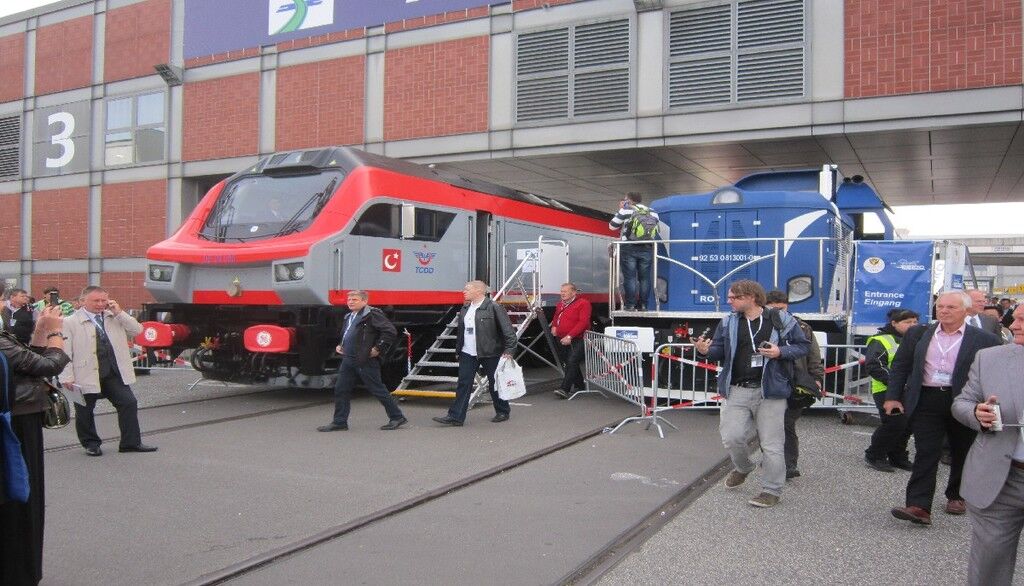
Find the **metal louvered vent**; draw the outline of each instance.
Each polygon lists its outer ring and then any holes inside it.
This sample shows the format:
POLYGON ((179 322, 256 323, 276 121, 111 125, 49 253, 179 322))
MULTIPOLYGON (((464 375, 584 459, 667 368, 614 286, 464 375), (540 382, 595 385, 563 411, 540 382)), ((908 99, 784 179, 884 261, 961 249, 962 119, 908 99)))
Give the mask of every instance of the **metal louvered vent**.
POLYGON ((619 20, 608 22, 578 26, 575 30, 574 56, 576 68, 617 64, 628 64, 629 52, 629 20, 619 20))
POLYGON ((520 80, 517 85, 517 120, 526 121, 568 117, 569 99, 569 91, 568 76, 563 75, 557 77, 520 80))
POLYGON ((672 63, 669 69, 669 106, 674 107, 727 103, 731 102, 731 56, 726 56, 672 63))
POLYGON ((519 76, 531 74, 550 72, 561 72, 567 70, 569 66, 569 28, 525 34, 518 37, 517 54, 517 71, 519 76))
POLYGON ((671 58, 719 51, 729 51, 731 47, 731 20, 732 8, 728 4, 701 9, 680 11, 670 15, 669 50, 671 58))
POLYGON ((578 116, 629 111, 629 70, 622 70, 600 71, 575 75, 574 83, 574 115, 578 116))
POLYGON ((740 49, 790 43, 802 43, 804 39, 804 0, 745 0, 738 3, 737 18, 737 40, 740 49))
POLYGON ((803 95, 804 83, 804 55, 802 47, 791 49, 755 53, 739 56, 737 71, 737 101, 741 102, 783 97, 798 97, 803 95))
POLYGON ((0 118, 0 179, 17 178, 20 174, 20 152, 21 130, 21 119, 19 115, 14 117, 0 118))

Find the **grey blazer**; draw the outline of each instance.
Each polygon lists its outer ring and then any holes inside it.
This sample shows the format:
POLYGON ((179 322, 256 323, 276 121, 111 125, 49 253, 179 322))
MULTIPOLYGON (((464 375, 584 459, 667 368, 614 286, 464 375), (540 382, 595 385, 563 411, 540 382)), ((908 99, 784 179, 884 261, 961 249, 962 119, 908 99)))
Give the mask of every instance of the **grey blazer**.
MULTIPOLYGON (((1024 346, 1017 344, 1007 344, 978 351, 969 371, 968 380, 960 394, 953 399, 952 414, 958 421, 972 429, 980 431, 981 427, 974 414, 975 406, 992 395, 996 395, 1000 404, 1003 423, 1020 423, 1024 405, 1024 346)), ((960 491, 965 500, 975 507, 986 508, 992 503, 1002 488, 1009 474, 1012 454, 1020 437, 1019 428, 1007 428, 999 432, 982 432, 977 435, 964 464, 960 491)))

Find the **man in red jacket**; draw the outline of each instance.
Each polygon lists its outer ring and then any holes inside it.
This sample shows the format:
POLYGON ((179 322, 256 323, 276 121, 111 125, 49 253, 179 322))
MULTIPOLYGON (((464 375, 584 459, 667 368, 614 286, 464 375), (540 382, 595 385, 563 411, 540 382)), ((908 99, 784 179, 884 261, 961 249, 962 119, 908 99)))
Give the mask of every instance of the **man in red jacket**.
POLYGON ((591 316, 591 306, 588 300, 578 295, 578 289, 573 283, 569 282, 562 285, 560 289, 561 300, 556 307, 551 324, 551 332, 559 345, 560 357, 564 366, 564 377, 561 388, 554 393, 566 399, 570 398, 574 384, 578 390, 584 390, 584 380, 581 370, 581 364, 584 359, 584 345, 583 336, 589 327, 591 316))

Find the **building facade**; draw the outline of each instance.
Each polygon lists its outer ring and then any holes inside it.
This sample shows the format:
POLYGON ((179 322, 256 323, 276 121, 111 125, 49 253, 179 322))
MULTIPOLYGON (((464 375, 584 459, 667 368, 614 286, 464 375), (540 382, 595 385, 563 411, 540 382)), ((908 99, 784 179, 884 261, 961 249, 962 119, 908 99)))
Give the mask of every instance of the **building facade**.
MULTIPOLYGON (((329 145, 352 145, 389 156, 456 165, 499 182, 516 182, 519 171, 535 173, 526 188, 604 208, 639 180, 656 195, 684 191, 692 177, 710 186, 729 178, 703 163, 692 169, 665 159, 699 149, 712 158, 719 143, 770 140, 758 162, 771 166, 776 145, 809 140, 832 159, 845 157, 866 167, 857 148, 885 147, 891 132, 965 128, 989 136, 1007 136, 1005 150, 987 154, 1003 163, 986 171, 987 197, 1017 198, 1022 174, 1005 163, 1014 150, 1022 109, 1021 0, 375 0, 68 0, 0 20, 0 182, 1 276, 38 294, 50 284, 71 292, 91 283, 110 287, 127 308, 149 301, 142 285, 146 248, 174 232, 209 187, 269 152, 329 145), (581 164, 546 183, 544 168, 488 166, 488 162, 605 152, 644 153, 647 148, 670 166, 594 181, 581 164)), ((970 147, 943 156, 928 133, 928 156, 907 161, 928 161, 929 197, 954 197, 962 185, 942 183, 941 161, 959 159, 970 147)), ((922 185, 910 185, 898 167, 886 175, 884 157, 876 161, 875 188, 924 192, 922 185)), ((979 178, 957 174, 964 186, 979 178)))

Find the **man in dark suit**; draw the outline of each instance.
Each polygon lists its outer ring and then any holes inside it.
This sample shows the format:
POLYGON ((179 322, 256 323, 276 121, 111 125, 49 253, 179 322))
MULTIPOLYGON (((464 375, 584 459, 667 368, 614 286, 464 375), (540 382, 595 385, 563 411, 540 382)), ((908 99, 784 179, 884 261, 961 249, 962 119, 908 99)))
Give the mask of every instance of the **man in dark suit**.
POLYGON ((488 388, 496 414, 490 421, 496 423, 507 421, 510 416, 510 405, 508 401, 501 399, 495 390, 494 377, 500 358, 511 359, 517 341, 515 329, 512 325, 504 308, 490 300, 487 283, 477 280, 468 282, 464 288, 465 304, 459 314, 456 344, 459 368, 456 397, 445 416, 431 418, 436 422, 448 426, 462 426, 465 420, 477 372, 481 371, 488 379, 488 388))
POLYGON ((972 305, 967 311, 966 323, 991 333, 1002 339, 1002 324, 998 321, 985 314, 984 310, 987 303, 987 299, 984 292, 979 290, 966 290, 972 301, 972 305))
POLYGON ((949 291, 939 295, 935 303, 937 323, 915 326, 907 331, 892 363, 883 408, 889 416, 901 411, 907 414, 909 427, 915 439, 916 451, 913 468, 906 490, 906 505, 890 510, 896 518, 926 525, 931 524, 931 508, 935 490, 937 469, 942 453, 943 440, 948 436, 952 455, 952 462, 945 494, 948 500, 945 510, 948 514, 958 515, 966 513, 966 505, 960 494, 960 480, 966 454, 975 435, 973 431, 954 420, 951 413, 952 402, 966 384, 968 370, 978 350, 999 345, 1002 341, 992 334, 966 324, 967 309, 971 306, 971 297, 962 291, 949 291))
POLYGON ((394 345, 397 335, 396 329, 379 308, 368 306, 368 294, 364 291, 357 290, 348 292, 347 304, 350 311, 343 323, 341 343, 335 349, 342 357, 335 389, 335 409, 332 423, 317 428, 321 433, 348 429, 348 418, 350 411, 350 395, 358 377, 370 393, 376 397, 384 407, 390 421, 379 429, 394 430, 407 422, 396 401, 382 382, 380 358, 394 345))
POLYGON ((1011 330, 1014 336, 1013 343, 978 352, 970 370, 968 380, 961 394, 954 400, 952 411, 955 418, 963 424, 981 433, 973 444, 964 465, 962 491, 971 521, 971 547, 968 569, 968 583, 973 586, 1010 585, 1013 581, 1020 533, 1024 527, 1024 442, 1018 428, 1006 427, 1000 431, 991 431, 995 417, 992 404, 998 401, 1003 424, 1020 424, 1024 413, 1024 305, 1015 310, 1011 330))

